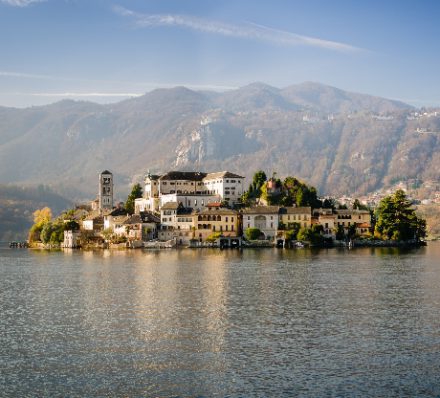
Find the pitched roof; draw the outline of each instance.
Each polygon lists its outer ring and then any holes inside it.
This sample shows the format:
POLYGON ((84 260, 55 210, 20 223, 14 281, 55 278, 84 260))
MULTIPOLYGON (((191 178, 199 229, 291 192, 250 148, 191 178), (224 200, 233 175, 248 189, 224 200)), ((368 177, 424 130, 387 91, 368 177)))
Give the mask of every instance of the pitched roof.
POLYGON ((181 180, 198 181, 202 181, 203 179, 206 175, 206 173, 198 172, 176 171, 171 171, 159 177, 159 180, 181 180))
POLYGON ((161 210, 177 210, 179 208, 179 204, 176 202, 168 202, 161 206, 161 210))
POLYGON ((159 217, 154 214, 150 212, 140 212, 140 215, 144 223, 152 222, 153 223, 160 223, 160 217, 159 217))
POLYGON ((372 226, 368 223, 364 222, 362 223, 356 223, 356 227, 361 228, 369 228, 372 226))
POLYGON ((125 223, 126 220, 129 219, 130 216, 126 214, 127 215, 121 215, 113 217, 113 223, 125 223))
POLYGON ((194 213, 196 214, 205 215, 234 215, 239 213, 235 210, 227 208, 205 208, 201 210, 194 213))
POLYGON ((284 208, 280 208, 280 214, 311 214, 311 207, 282 207, 284 208))
POLYGON ((198 181, 215 179, 220 178, 245 178, 237 174, 226 171, 217 172, 211 173, 202 172, 186 171, 170 171, 160 176, 158 180, 179 180, 198 181))
POLYGON ((140 215, 138 214, 134 214, 130 216, 122 223, 125 225, 139 224, 142 223, 142 219, 140 215))
POLYGON ((365 214, 369 214, 371 213, 367 210, 349 209, 337 209, 339 210, 335 210, 336 215, 337 214, 346 215, 358 215, 365 214))
POLYGON ((95 220, 101 217, 102 219, 102 217, 99 212, 100 211, 93 211, 89 213, 84 219, 85 220, 95 220))
POLYGON ((280 209, 280 207, 276 206, 253 206, 255 207, 246 208, 242 210, 243 215, 244 214, 278 214, 280 209))
POLYGON ((234 173, 227 171, 222 171, 220 172, 208 173, 204 179, 207 180, 219 178, 244 178, 244 177, 234 173))

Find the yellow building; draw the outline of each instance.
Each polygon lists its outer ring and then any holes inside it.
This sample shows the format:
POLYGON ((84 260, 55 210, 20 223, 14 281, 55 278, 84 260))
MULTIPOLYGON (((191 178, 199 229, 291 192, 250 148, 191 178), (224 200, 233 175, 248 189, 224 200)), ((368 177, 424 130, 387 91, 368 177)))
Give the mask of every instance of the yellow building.
POLYGON ((195 229, 194 234, 195 240, 204 241, 210 236, 216 233, 219 233, 224 236, 230 236, 234 237, 239 235, 240 229, 239 213, 232 209, 216 207, 211 206, 193 214, 193 221, 195 229))
POLYGON ((279 221, 280 225, 283 225, 285 229, 291 229, 294 223, 299 224, 301 228, 310 228, 311 226, 312 211, 311 207, 284 207, 280 208, 279 215, 279 221))

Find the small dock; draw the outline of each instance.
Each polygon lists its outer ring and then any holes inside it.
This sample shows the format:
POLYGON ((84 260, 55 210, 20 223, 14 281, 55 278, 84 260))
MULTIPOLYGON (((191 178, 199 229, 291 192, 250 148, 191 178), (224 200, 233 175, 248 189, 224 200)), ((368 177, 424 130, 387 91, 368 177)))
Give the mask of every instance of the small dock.
POLYGON ((9 247, 12 248, 28 248, 29 246, 28 242, 24 241, 11 241, 13 242, 9 242, 9 247))

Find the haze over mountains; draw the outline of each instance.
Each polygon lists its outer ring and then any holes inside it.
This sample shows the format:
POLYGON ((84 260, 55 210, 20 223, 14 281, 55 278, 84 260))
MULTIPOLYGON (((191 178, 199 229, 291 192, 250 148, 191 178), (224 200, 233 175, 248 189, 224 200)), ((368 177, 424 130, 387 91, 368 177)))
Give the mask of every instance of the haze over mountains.
POLYGON ((94 196, 97 189, 97 173, 108 168, 115 174, 119 193, 126 196, 131 182, 148 171, 160 172, 172 169, 189 170, 229 170, 250 177, 255 170, 263 169, 280 177, 294 175, 317 187, 321 194, 367 193, 398 180, 410 178, 437 179, 440 166, 440 113, 414 114, 417 110, 401 102, 348 92, 316 83, 306 83, 280 89, 260 83, 255 83, 239 89, 222 93, 193 91, 183 87, 155 90, 143 96, 108 105, 66 100, 50 105, 24 109, 0 108, 0 183, 29 184, 47 184, 74 199, 94 196))

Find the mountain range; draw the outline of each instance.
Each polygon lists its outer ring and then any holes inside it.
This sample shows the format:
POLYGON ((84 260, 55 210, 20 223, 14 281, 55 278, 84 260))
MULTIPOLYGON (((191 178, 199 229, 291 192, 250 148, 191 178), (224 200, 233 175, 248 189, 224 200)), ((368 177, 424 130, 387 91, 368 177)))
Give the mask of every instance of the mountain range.
POLYGON ((317 83, 305 83, 280 89, 261 83, 254 83, 241 88, 225 92, 193 91, 183 87, 154 90, 142 96, 107 105, 66 100, 49 105, 21 109, 0 107, 0 183, 33 185, 44 184, 74 200, 90 198, 96 194, 98 173, 109 168, 114 174, 120 198, 125 198, 133 182, 139 181, 148 170, 156 173, 171 170, 231 171, 242 174, 250 179, 255 170, 263 169, 270 175, 275 172, 278 177, 293 175, 315 186, 320 194, 364 194, 389 185, 397 180, 415 178, 421 180, 438 179, 440 167, 440 110, 420 110, 402 102, 361 94, 353 93, 317 83))

